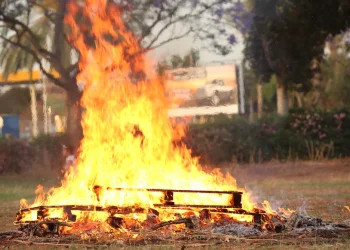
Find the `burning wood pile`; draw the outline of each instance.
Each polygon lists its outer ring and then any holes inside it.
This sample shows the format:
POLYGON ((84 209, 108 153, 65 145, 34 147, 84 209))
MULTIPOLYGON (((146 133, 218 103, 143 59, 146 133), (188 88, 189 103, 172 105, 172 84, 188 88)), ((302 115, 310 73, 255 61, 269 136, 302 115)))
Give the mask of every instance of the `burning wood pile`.
POLYGON ((103 190, 111 190, 117 192, 134 192, 161 193, 159 203, 147 208, 138 206, 106 206, 60 205, 42 206, 26 208, 21 209, 17 214, 15 224, 20 226, 19 230, 25 232, 30 235, 42 236, 56 234, 56 235, 73 234, 78 232, 85 231, 84 227, 94 221, 104 226, 100 228, 101 232, 114 232, 116 235, 127 232, 137 234, 141 232, 153 231, 162 228, 169 230, 178 231, 198 229, 205 229, 214 226, 218 228, 231 223, 252 224, 257 230, 267 229, 281 231, 284 224, 278 225, 273 224, 273 221, 284 223, 286 219, 276 214, 269 214, 260 209, 253 209, 253 211, 247 211, 242 208, 242 192, 234 191, 183 190, 149 189, 104 188, 100 186, 94 186, 93 189, 97 200, 100 200, 100 195, 103 190), (203 195, 201 194, 224 195, 230 197, 230 203, 221 205, 175 204, 174 194, 188 194, 203 195))
MULTIPOLYGON (((296 213, 291 213, 286 219, 286 213, 268 213, 256 208, 254 212, 247 212, 234 203, 229 206, 186 206, 174 204, 169 198, 173 196, 168 193, 185 192, 190 190, 148 190, 152 192, 164 192, 167 199, 163 203, 147 209, 139 207, 119 207, 113 206, 109 207, 79 206, 47 206, 33 207, 29 209, 21 209, 17 214, 15 224, 19 226, 18 230, 0 233, 0 241, 30 244, 50 244, 67 246, 73 244, 85 244, 102 246, 117 245, 126 245, 165 244, 171 242, 187 242, 192 241, 201 242, 205 245, 224 244, 230 241, 259 240, 269 240, 274 241, 278 235, 283 235, 283 239, 293 239, 297 238, 301 240, 312 239, 316 237, 330 240, 345 237, 350 234, 350 220, 339 223, 324 222, 322 219, 296 213), (59 214, 64 217, 52 217, 59 214), (32 217, 32 221, 27 220, 32 217), (164 217, 168 221, 163 221, 164 217)), ((234 200, 239 202, 239 197, 234 200)))
POLYGON ((20 202, 22 206, 16 217, 15 224, 19 226, 18 231, 11 231, 0 234, 0 239, 21 242, 45 242, 60 244, 83 242, 106 244, 121 244, 184 239, 209 239, 225 235, 248 236, 263 236, 268 232, 284 232, 288 229, 290 233, 311 232, 319 232, 320 228, 330 230, 346 231, 350 228, 344 224, 327 224, 318 219, 294 215, 290 217, 286 212, 278 213, 272 210, 267 203, 260 209, 246 190, 238 187, 234 178, 229 174, 223 174, 217 169, 211 170, 199 165, 197 159, 191 157, 191 153, 182 143, 176 143, 184 134, 184 128, 169 121, 167 114, 167 104, 163 86, 151 72, 147 72, 147 61, 137 38, 124 25, 121 11, 112 1, 94 0, 86 0, 82 6, 70 1, 67 7, 68 12, 64 19, 71 29, 70 42, 80 53, 78 82, 84 83, 82 103, 85 109, 82 123, 84 131, 84 138, 81 142, 76 168, 71 168, 64 178, 60 187, 51 189, 46 193, 40 185, 36 192, 37 198, 33 204, 27 205, 25 201, 20 202))

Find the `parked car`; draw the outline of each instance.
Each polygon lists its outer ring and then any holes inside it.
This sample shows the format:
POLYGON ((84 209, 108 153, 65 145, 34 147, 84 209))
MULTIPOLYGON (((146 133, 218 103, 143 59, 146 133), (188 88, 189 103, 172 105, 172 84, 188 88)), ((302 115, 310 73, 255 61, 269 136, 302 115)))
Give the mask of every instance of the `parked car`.
POLYGON ((209 104, 213 106, 217 106, 217 105, 229 102, 233 100, 233 95, 235 90, 236 89, 232 86, 225 85, 224 81, 216 79, 208 82, 202 87, 197 89, 195 93, 195 98, 198 104, 209 104))

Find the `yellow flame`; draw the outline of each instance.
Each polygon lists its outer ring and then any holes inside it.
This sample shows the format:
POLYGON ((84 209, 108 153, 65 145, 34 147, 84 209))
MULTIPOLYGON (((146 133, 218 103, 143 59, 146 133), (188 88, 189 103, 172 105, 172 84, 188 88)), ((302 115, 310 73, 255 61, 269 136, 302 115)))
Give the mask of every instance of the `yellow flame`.
MULTIPOLYGON (((167 116, 168 103, 165 97, 162 84, 150 73, 146 79, 143 75, 148 64, 137 39, 123 23, 121 10, 109 0, 86 0, 83 8, 79 7, 72 2, 68 5, 68 13, 65 18, 71 29, 70 41, 80 53, 78 82, 85 83, 81 104, 85 109, 82 122, 84 137, 80 146, 76 169, 66 174, 61 187, 51 189, 48 196, 43 195, 42 186, 38 187, 38 197, 34 205, 96 205, 105 206, 114 205, 119 206, 136 205, 147 207, 160 203, 161 193, 107 190, 106 187, 130 188, 149 188, 207 190, 239 190, 244 192, 242 200, 244 210, 252 210, 254 206, 248 193, 237 187, 235 179, 229 174, 222 174, 219 169, 205 171, 191 155, 191 151, 182 145, 172 143, 183 136, 186 128, 171 123, 167 116), (102 186, 98 200, 93 188, 97 185, 102 186), (85 21, 77 22, 76 15, 82 15, 85 21)), ((175 193, 174 198, 176 204, 229 205, 230 195, 201 194, 181 194, 175 193)), ((241 220, 245 216, 236 216, 241 220)))
POLYGON ((288 218, 294 213, 296 212, 296 210, 288 209, 290 208, 284 209, 285 208, 280 208, 278 209, 280 213, 284 216, 288 218))
POLYGON ((271 206, 270 202, 266 200, 264 200, 264 202, 262 204, 265 210, 268 214, 272 214, 273 215, 278 213, 271 207, 271 206))

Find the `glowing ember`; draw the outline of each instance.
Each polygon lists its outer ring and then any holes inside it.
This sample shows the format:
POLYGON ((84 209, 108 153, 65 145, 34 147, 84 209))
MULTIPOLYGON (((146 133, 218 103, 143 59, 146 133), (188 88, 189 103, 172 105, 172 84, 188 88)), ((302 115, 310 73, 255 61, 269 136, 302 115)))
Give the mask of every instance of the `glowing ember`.
MULTIPOLYGON (((167 115, 168 105, 162 85, 149 72, 145 78, 147 62, 137 39, 123 23, 121 12, 115 4, 105 0, 86 0, 83 9, 72 2, 68 6, 69 11, 65 18, 71 29, 70 41, 80 53, 78 81, 85 84, 82 100, 82 104, 85 109, 82 123, 85 136, 81 143, 76 169, 72 169, 66 174, 61 187, 51 189, 48 195, 43 194, 41 185, 37 192, 37 199, 32 206, 49 205, 90 205, 103 207, 114 206, 136 206, 144 208, 152 208, 162 200, 162 193, 148 192, 144 189, 155 188, 162 189, 211 190, 235 190, 243 192, 242 201, 242 208, 251 212, 255 206, 251 201, 249 193, 237 187, 235 179, 230 174, 223 174, 217 169, 210 171, 204 171, 195 158, 191 158, 191 152, 184 146, 172 143, 184 134, 184 128, 172 125, 167 115), (143 189, 143 191, 122 191, 107 190, 107 187, 143 189), (94 190, 97 185, 101 187, 98 199, 94 190), (82 13, 84 18, 78 24, 76 16, 82 13)), ((189 194, 178 193, 174 197, 175 204, 212 205, 229 205, 231 196, 222 194, 193 193, 189 194)), ((108 213, 89 213, 89 219, 105 221, 108 213)), ((250 215, 231 215, 236 221, 253 221, 250 215)), ((62 217, 56 209, 49 211, 51 218, 62 217)), ((79 220, 86 219, 86 213, 75 212, 79 220)), ((134 218, 141 221, 146 220, 142 215, 133 214, 134 218)), ((166 212, 161 212, 160 217, 167 218, 166 212)))

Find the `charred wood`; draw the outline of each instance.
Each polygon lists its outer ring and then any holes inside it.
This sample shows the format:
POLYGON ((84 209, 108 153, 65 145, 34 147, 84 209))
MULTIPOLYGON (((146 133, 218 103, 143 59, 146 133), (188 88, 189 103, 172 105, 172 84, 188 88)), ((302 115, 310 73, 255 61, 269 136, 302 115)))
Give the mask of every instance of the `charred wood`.
POLYGON ((182 218, 175 220, 164 222, 162 222, 152 227, 152 230, 156 230, 162 227, 177 224, 185 224, 187 229, 194 229, 198 227, 198 218, 194 217, 191 217, 187 218, 182 218))

